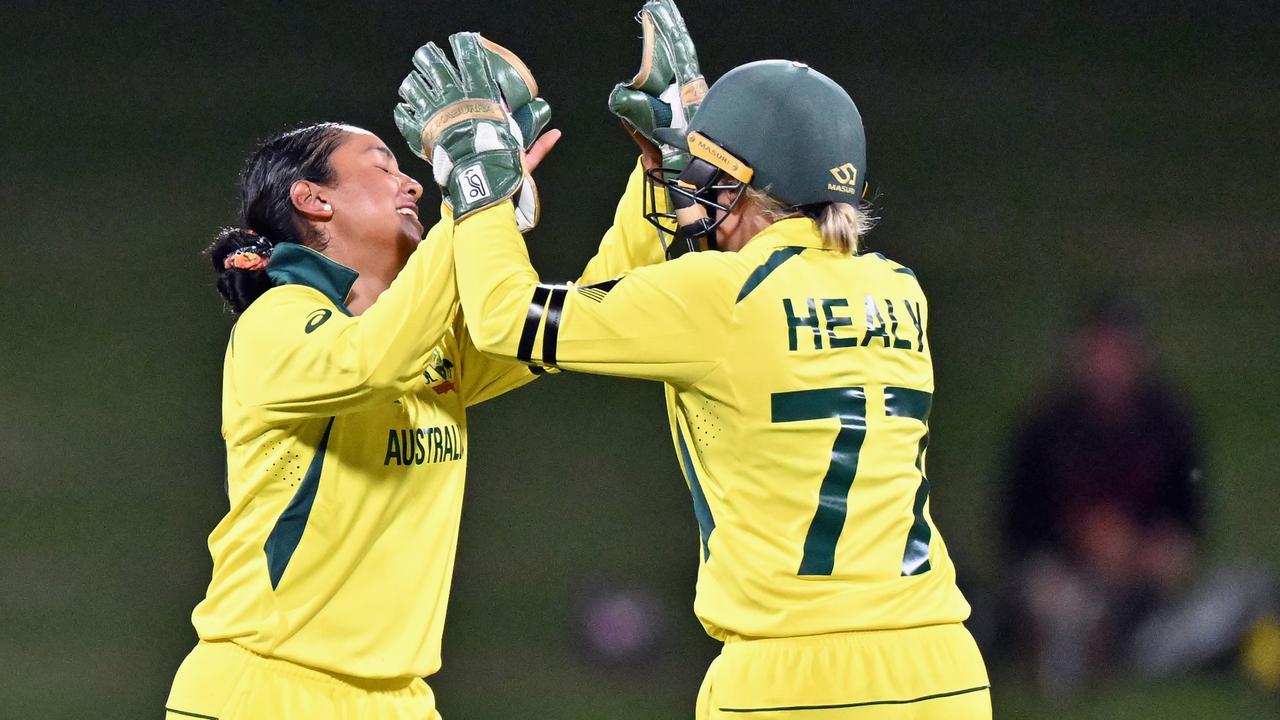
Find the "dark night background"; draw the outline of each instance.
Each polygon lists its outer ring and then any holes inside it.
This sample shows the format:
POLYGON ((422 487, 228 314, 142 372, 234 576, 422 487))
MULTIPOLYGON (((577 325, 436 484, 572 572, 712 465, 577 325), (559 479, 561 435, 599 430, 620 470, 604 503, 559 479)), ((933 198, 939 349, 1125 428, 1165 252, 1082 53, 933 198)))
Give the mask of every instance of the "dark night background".
MULTIPOLYGON (((172 674, 196 638, 188 618, 209 577, 206 535, 226 509, 218 406, 223 352, 229 326, 201 251, 219 226, 235 222, 237 171, 258 140, 299 123, 337 119, 370 128, 395 148, 405 169, 429 184, 429 168, 405 149, 389 112, 415 47, 472 28, 514 49, 533 69, 566 137, 540 172, 543 224, 530 238, 532 257, 546 279, 574 278, 609 221, 634 154, 604 103, 608 90, 638 67, 637 1, 307 3, 4 3, 0 8, 0 289, 3 293, 0 402, 0 717, 159 717, 172 674)), ((1056 379, 1063 331, 1093 294, 1120 288, 1145 304, 1162 370, 1189 395, 1206 443, 1211 557, 1280 564, 1274 497, 1279 463, 1275 317, 1280 298, 1279 18, 1260 3, 987 2, 683 1, 708 80, 749 59, 803 59, 845 85, 862 110, 881 220, 871 246, 915 269, 932 301, 931 338, 938 379, 930 460, 934 513, 976 607, 1002 577, 994 532, 1004 445, 1022 407, 1056 379)), ((478 408, 472 413, 469 485, 442 672, 431 680, 445 718, 689 718, 705 666, 717 650, 690 612, 698 538, 672 450, 657 385, 563 374, 478 408), (650 594, 662 632, 655 653, 630 665, 610 668, 583 655, 574 636, 579 599, 603 586, 650 594)), ((1062 708, 1035 698, 1020 680, 995 667, 996 717, 1278 717, 1277 702, 1228 673, 1150 684, 1118 683, 1062 708)))

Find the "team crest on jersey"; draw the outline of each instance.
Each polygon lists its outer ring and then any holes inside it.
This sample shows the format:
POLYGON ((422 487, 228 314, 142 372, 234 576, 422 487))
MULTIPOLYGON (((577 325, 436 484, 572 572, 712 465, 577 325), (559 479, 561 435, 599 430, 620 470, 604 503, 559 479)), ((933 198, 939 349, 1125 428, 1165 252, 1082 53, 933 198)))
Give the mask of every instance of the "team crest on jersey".
POLYGON ((454 363, 442 354, 442 350, 434 349, 427 360, 427 367, 422 374, 430 387, 438 394, 442 395, 457 389, 454 381, 454 363))

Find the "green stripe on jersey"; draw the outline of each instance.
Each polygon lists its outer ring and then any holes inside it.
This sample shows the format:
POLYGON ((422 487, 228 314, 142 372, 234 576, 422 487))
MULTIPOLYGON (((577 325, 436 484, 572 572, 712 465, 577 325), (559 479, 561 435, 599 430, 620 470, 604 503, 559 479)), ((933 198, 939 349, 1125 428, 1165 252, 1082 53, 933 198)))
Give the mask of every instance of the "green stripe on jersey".
POLYGON ((791 246, 776 249, 764 263, 751 273, 744 284, 735 302, 740 302, 759 286, 769 275, 786 261, 802 252, 806 248, 795 246, 791 246))
POLYGON ((990 686, 984 685, 965 689, 933 694, 910 699, 902 699, 858 702, 842 704, 816 705, 804 705, 757 708, 736 708, 722 707, 718 709, 722 712, 738 713, 771 712, 838 709, 885 705, 896 705, 911 704, 931 700, 957 696, 988 690, 990 686))
POLYGON ((165 709, 166 713, 170 713, 176 715, 204 720, 219 720, 216 716, 212 716, 179 710, 167 707, 165 709))
POLYGON ((684 467, 692 498, 695 516, 702 540, 704 562, 709 558, 709 539, 715 528, 715 523, 692 461, 691 456, 681 430, 678 426, 676 429, 681 461, 684 467))
POLYGON ((316 452, 294 496, 277 521, 264 545, 272 589, 277 587, 290 560, 300 542, 303 533, 318 490, 318 486, 334 418, 330 418, 316 452))

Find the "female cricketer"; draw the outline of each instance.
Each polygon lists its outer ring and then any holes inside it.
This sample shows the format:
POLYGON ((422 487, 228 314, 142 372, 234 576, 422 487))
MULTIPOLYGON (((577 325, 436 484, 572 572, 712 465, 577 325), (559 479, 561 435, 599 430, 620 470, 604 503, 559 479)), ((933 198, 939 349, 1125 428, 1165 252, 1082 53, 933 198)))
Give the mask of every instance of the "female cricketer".
MULTIPOLYGON (((214 569, 206 596, 192 614, 199 640, 176 674, 166 706, 168 720, 191 718, 439 718, 432 692, 422 678, 439 670, 441 637, 456 547, 467 453, 466 408, 529 382, 541 369, 480 355, 457 308, 450 205, 462 204, 447 195, 441 221, 424 237, 417 207, 423 187, 402 172, 384 142, 366 130, 322 123, 288 132, 265 143, 252 155, 241 178, 242 208, 239 226, 222 230, 209 251, 219 290, 237 319, 228 342, 223 374, 222 431, 226 443, 228 512, 208 538, 214 569)), ((618 217, 583 279, 607 278, 662 257, 656 231, 641 219, 643 180, 637 167, 619 208, 618 217)), ((519 154, 530 171, 559 136, 554 130, 535 142, 548 117, 532 77, 506 50, 481 39, 477 49, 506 71, 509 93, 524 88, 509 131, 523 135, 519 154)), ((522 220, 529 227, 537 221, 537 195, 526 181, 522 220)))
POLYGON ((451 163, 441 183, 454 196, 469 188, 452 237, 460 302, 480 351, 538 366, 664 381, 673 443, 690 490, 700 535, 695 613, 725 648, 708 671, 698 701, 697 718, 990 718, 988 679, 978 648, 963 625, 970 608, 956 586, 954 566, 930 515, 925 459, 934 386, 924 295, 911 269, 859 248, 867 224, 859 208, 867 171, 862 118, 847 93, 828 77, 800 63, 776 60, 740 65, 713 85, 687 127, 688 167, 649 174, 671 194, 676 213, 646 212, 658 226, 678 225, 675 250, 704 249, 594 285, 542 285, 531 266, 509 198, 523 187, 519 144, 500 123, 473 119, 453 123, 447 108, 465 102, 492 103, 502 95, 482 65, 431 57, 418 66, 428 92, 406 97, 424 127, 442 123, 423 146, 451 163))

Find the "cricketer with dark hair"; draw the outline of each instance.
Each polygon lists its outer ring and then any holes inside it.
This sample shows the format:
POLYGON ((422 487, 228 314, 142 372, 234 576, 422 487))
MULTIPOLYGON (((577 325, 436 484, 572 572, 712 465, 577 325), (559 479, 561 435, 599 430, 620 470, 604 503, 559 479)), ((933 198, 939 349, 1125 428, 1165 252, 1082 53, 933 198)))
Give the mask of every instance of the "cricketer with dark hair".
MULTIPOLYGON (((168 719, 403 718, 438 720, 434 697, 424 680, 441 667, 440 646, 457 542, 467 454, 466 408, 530 382, 541 369, 486 357, 477 351, 458 307, 448 206, 463 204, 446 194, 443 217, 424 238, 417 207, 423 188, 400 170, 393 154, 378 137, 357 127, 325 123, 285 133, 260 146, 241 177, 242 209, 238 226, 221 230, 209 253, 223 298, 238 318, 226 346, 222 392, 222 433, 226 442, 228 512, 208 538, 214 571, 205 597, 192 614, 199 641, 177 671, 166 707, 168 719)), ((604 279, 662 257, 656 232, 641 219, 642 179, 637 167, 620 204, 619 222, 606 234, 583 279, 604 279)), ((532 76, 507 50, 480 39, 476 47, 504 69, 509 97, 523 97, 514 107, 512 132, 523 134, 518 152, 531 171, 559 135, 554 131, 537 140, 548 116, 532 76)), ((522 221, 527 229, 537 222, 537 194, 525 183, 522 221)))

